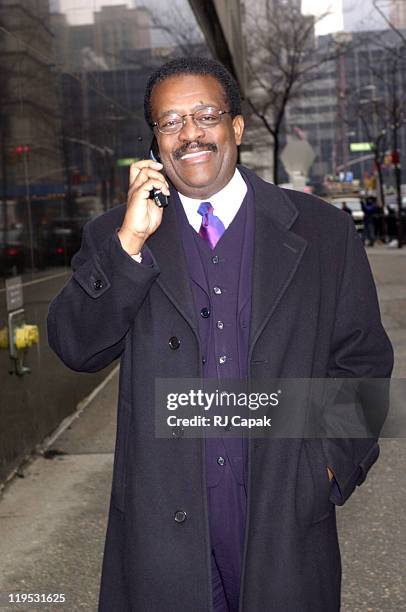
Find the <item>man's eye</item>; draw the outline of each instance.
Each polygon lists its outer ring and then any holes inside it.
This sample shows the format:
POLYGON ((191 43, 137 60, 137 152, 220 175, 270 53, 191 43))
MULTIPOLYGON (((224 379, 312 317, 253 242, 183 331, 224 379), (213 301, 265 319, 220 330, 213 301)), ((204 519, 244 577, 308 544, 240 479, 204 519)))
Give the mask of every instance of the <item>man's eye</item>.
POLYGON ((172 127, 176 126, 179 122, 179 118, 171 118, 173 119, 168 118, 168 119, 162 121, 161 124, 161 128, 165 128, 172 127))
POLYGON ((207 123, 213 122, 217 120, 217 116, 212 114, 206 114, 199 117, 199 120, 204 122, 207 123))

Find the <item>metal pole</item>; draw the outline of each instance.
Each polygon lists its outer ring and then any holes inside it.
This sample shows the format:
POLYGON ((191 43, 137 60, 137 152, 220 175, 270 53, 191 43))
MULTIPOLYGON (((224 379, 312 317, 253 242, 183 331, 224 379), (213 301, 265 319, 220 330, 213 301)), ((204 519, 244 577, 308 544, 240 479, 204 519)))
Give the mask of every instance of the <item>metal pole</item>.
MULTIPOLYGON (((82 99, 83 109, 84 131, 86 139, 90 138, 89 137, 89 111, 88 88, 88 80, 87 73, 85 68, 82 74, 82 99)), ((92 167, 89 147, 85 151, 85 171, 87 176, 92 176, 92 167)))
POLYGON ((7 170, 8 172, 6 156, 7 154, 4 131, 0 125, 1 141, 1 146, 2 168, 2 193, 3 219, 4 239, 4 243, 7 244, 8 240, 8 227, 9 223, 8 216, 8 203, 7 194, 8 190, 7 181, 7 170))
POLYGON ((24 150, 23 155, 24 173, 26 194, 27 210, 28 223, 29 237, 30 257, 31 263, 31 274, 33 277, 34 271, 34 257, 33 238, 32 215, 29 178, 28 171, 27 154, 24 150))

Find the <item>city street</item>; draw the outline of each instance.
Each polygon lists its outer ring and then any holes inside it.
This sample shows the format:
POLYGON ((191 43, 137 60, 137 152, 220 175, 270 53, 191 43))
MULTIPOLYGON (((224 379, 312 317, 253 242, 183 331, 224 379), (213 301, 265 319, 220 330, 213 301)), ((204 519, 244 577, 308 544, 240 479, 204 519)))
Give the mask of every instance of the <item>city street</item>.
MULTIPOLYGON (((47 450, 22 468, 0 497, 0 611, 11 610, 96 610, 113 462, 118 372, 116 367, 91 395, 80 404, 75 417, 67 419, 46 445, 47 450), (65 603, 9 605, 9 594, 16 593, 64 594, 65 603)), ((354 494, 345 506, 337 510, 343 565, 343 583, 342 610, 346 612, 388 612, 406 609, 406 587, 404 577, 404 562, 406 547, 406 488, 404 474, 406 462, 406 439, 382 439, 380 459, 371 471, 366 482, 354 494)), ((367 250, 377 284, 384 324, 394 345, 396 355, 395 378, 406 378, 406 248, 400 250, 379 246, 367 250)))

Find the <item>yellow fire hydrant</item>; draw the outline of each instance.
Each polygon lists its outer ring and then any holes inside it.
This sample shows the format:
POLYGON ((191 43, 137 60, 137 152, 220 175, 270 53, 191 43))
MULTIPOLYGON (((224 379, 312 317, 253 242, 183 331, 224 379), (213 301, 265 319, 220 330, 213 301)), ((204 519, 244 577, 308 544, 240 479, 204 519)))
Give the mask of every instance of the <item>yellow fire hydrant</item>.
POLYGON ((15 329, 15 335, 14 339, 15 345, 18 350, 22 350, 30 347, 34 344, 38 344, 39 340, 39 330, 37 325, 25 324, 15 329))
MULTIPOLYGON (((34 344, 39 344, 39 329, 37 325, 24 324, 14 329, 14 343, 17 350, 23 350, 30 347, 34 344)), ((0 329, 0 348, 5 349, 9 349, 9 337, 8 328, 6 327, 0 329)))
POLYGON ((0 329, 0 348, 4 349, 8 349, 9 346, 8 329, 9 328, 5 327, 0 329))

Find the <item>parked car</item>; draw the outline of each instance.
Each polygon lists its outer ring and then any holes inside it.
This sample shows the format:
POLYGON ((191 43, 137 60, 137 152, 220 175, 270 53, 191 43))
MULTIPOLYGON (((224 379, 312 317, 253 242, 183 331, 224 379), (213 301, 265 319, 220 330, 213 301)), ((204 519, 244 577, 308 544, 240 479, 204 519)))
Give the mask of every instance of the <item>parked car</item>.
POLYGON ((4 275, 13 273, 15 271, 20 274, 20 273, 24 272, 25 264, 25 251, 21 236, 20 230, 10 229, 6 232, 2 229, 0 229, 0 274, 4 275))
MULTIPOLYGON (((391 240, 397 239, 398 235, 399 225, 399 211, 396 196, 386 196, 386 205, 387 212, 386 221, 387 225, 388 239, 391 240)), ((403 227, 404 236, 406 233, 406 196, 402 196, 402 201, 401 216, 403 227)))
MULTIPOLYGON (((396 194, 390 193, 392 194, 387 194, 385 197, 385 202, 386 206, 395 208, 396 210, 398 207, 397 198, 396 194)), ((402 195, 401 200, 402 205, 402 209, 406 209, 406 195, 402 195)))
POLYGON ((43 229, 44 237, 43 239, 46 245, 46 260, 49 265, 60 265, 69 266, 72 256, 79 250, 81 243, 82 228, 88 218, 74 218, 70 219, 64 218, 53 220, 46 228, 43 229))

